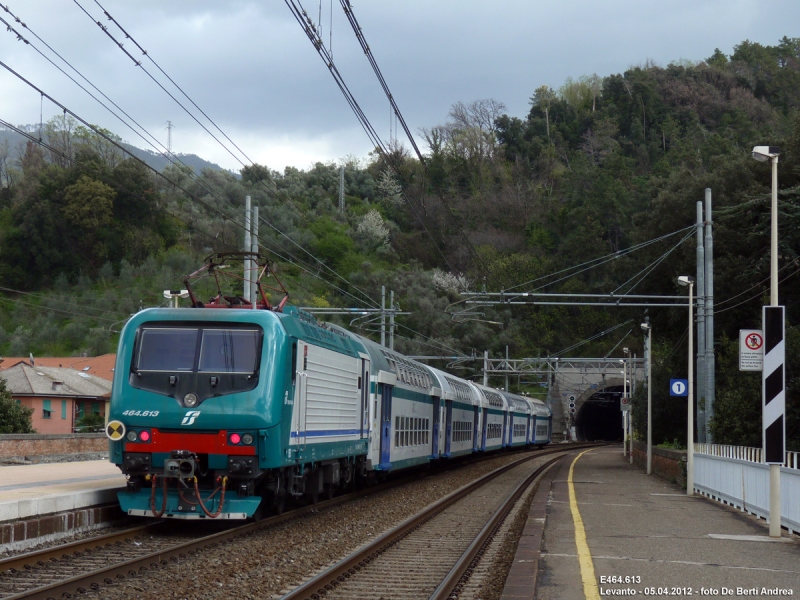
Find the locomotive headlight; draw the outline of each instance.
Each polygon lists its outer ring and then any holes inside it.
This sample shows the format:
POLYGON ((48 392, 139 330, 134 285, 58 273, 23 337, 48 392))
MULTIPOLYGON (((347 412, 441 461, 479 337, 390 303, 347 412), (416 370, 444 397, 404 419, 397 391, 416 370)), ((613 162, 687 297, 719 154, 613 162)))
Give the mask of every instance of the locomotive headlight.
POLYGON ((183 402, 186 407, 193 407, 197 404, 198 398, 194 393, 189 393, 184 396, 183 402))
POLYGON ((242 443, 246 445, 250 445, 252 444, 254 440, 253 435, 249 433, 244 433, 246 434, 243 434, 241 439, 242 443))
POLYGON ((128 441, 132 442, 136 442, 137 440, 137 432, 132 430, 127 433, 126 437, 128 441))

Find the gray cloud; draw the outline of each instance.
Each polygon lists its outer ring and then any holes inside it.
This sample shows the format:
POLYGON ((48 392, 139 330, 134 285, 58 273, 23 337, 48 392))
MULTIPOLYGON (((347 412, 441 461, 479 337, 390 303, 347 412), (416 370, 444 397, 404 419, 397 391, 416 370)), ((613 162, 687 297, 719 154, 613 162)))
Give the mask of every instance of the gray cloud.
MULTIPOLYGON (((492 97, 506 103, 510 114, 525 116, 533 89, 544 84, 558 88, 566 78, 596 73, 604 77, 650 59, 664 65, 678 59, 702 60, 717 47, 728 53, 743 39, 774 45, 782 35, 797 36, 785 24, 800 22, 800 4, 791 0, 766 3, 748 0, 666 0, 656 3, 633 0, 538 2, 527 0, 484 1, 474 0, 375 0, 354 3, 354 9, 374 54, 412 131, 442 123, 452 103, 492 97)), ((280 170, 287 164, 305 168, 314 160, 335 160, 349 154, 365 156, 372 148, 318 56, 283 2, 246 0, 219 2, 188 0, 122 2, 118 0, 100 2, 150 54, 253 159, 280 170)), ((166 121, 174 122, 175 150, 198 153, 233 170, 240 166, 139 70, 74 3, 61 0, 11 1, 9 8, 91 80, 166 144, 166 121)), ((0 59, 89 121, 107 127, 138 146, 144 143, 11 34, 0 30, 0 59)), ((389 106, 340 8, 333 2, 333 56, 341 73, 381 136, 388 139, 389 106)), ((39 121, 40 96, 0 71, 0 117, 19 124, 39 121)), ((142 61, 137 49, 104 16, 94 0, 78 0, 142 61)), ((322 2, 322 29, 328 41, 331 2, 322 2)), ((316 21, 321 2, 305 2, 304 7, 316 21)), ((57 110, 44 104, 45 119, 57 110)), ((144 59, 143 64, 155 75, 157 70, 144 59)))

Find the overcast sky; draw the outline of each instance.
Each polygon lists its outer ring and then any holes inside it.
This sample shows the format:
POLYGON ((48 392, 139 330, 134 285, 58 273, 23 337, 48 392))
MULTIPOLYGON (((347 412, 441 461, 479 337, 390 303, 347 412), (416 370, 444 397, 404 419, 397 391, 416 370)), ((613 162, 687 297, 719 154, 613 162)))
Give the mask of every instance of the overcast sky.
MULTIPOLYGON (((727 55, 744 39, 774 46, 782 36, 799 36, 800 4, 797 0, 557 0, 353 0, 354 13, 400 109, 412 131, 444 123, 453 102, 492 98, 504 102, 510 115, 525 117, 532 92, 543 84, 558 89, 568 77, 615 74, 649 59, 660 65, 681 59, 696 61, 709 57, 717 46, 727 55)), ((305 170, 315 162, 337 161, 348 156, 366 157, 372 147, 316 51, 282 0, 97 0, 148 53, 252 160, 281 171, 288 164, 305 170)), ((122 52, 94 22, 100 20, 136 59, 188 108, 189 104, 103 13, 95 0, 2 0, 31 31, 9 21, 35 46, 59 62, 30 31, 34 32, 166 146, 168 121, 173 122, 173 151, 196 154, 237 172, 242 166, 122 52)), ((0 60, 88 121, 106 127, 137 147, 148 145, 0 23, 0 60)), ((389 106, 337 0, 322 0, 321 28, 327 45, 332 34, 332 54, 340 73, 383 140, 389 139, 389 106)), ((40 95, 0 67, 0 118, 15 124, 35 124, 40 120, 40 95)), ((315 22, 319 20, 320 0, 301 2, 315 22)), ((44 121, 61 111, 45 100, 43 107, 44 121)))

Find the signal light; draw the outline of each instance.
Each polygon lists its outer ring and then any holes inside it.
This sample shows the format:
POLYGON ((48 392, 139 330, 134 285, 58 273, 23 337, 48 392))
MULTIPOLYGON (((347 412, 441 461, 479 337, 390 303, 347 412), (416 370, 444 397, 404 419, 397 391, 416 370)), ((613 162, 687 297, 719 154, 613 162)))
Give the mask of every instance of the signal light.
POLYGON ((131 430, 127 433, 126 437, 128 441, 132 442, 136 442, 137 440, 137 435, 136 431, 132 430, 131 430))
POLYGON ((240 434, 236 433, 231 433, 228 438, 231 445, 237 445, 241 443, 241 438, 240 434))
POLYGON ((242 435, 242 441, 245 445, 249 445, 253 444, 254 439, 252 434, 248 433, 246 433, 242 435))
POLYGON ((139 434, 139 438, 141 442, 149 442, 151 438, 151 434, 150 431, 146 430, 142 430, 139 434))

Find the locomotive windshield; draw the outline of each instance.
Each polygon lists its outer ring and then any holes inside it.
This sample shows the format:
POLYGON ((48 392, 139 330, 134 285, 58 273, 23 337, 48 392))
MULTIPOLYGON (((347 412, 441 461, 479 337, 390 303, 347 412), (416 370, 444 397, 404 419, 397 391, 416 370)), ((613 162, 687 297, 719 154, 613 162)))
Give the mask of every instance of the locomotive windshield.
POLYGON ((198 329, 180 328, 155 328, 142 330, 140 342, 137 369, 145 371, 189 371, 193 369, 199 331, 198 329))
POLYGON ((256 360, 258 352, 259 336, 257 330, 239 330, 217 329, 203 331, 200 354, 199 371, 217 373, 253 373, 256 369, 256 360))
POLYGON ((136 363, 137 371, 186 372, 196 371, 207 373, 240 373, 251 374, 256 372, 261 336, 261 331, 257 329, 231 328, 169 327, 143 327, 141 332, 136 363))

